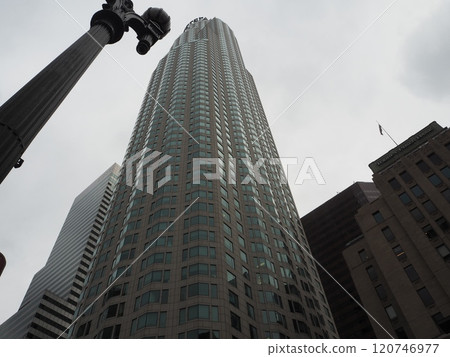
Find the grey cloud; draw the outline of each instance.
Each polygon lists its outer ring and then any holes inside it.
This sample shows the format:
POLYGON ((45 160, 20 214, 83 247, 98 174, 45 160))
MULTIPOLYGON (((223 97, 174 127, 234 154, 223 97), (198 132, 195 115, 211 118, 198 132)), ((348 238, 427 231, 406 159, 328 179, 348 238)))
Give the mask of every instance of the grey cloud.
POLYGON ((450 73, 449 69, 450 55, 450 39, 449 35, 450 31, 450 3, 447 2, 441 5, 426 21, 422 23, 407 41, 404 53, 406 64, 402 74, 402 82, 409 87, 411 91, 418 95, 441 100, 450 95, 450 73))

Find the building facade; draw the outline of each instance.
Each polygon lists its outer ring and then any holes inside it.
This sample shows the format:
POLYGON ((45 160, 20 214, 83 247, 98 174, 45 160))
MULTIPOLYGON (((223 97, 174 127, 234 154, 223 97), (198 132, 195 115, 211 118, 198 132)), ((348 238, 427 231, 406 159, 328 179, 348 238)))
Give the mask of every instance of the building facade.
POLYGON ((63 338, 67 337, 65 331, 73 320, 75 312, 89 268, 112 196, 120 169, 120 165, 114 164, 75 199, 48 259, 44 267, 35 275, 17 312, 0 326, 0 338, 63 338))
POLYGON ((301 220, 313 255, 322 266, 331 274, 333 279, 321 269, 319 272, 340 338, 375 338, 375 334, 365 311, 349 296, 343 291, 342 287, 360 302, 359 297, 342 253, 348 243, 362 234, 361 230, 355 218, 358 209, 377 198, 380 194, 374 183, 357 182, 352 185, 306 215, 301 220))
POLYGON ((297 338, 337 337, 333 321, 314 261, 309 256, 309 248, 288 186, 283 183, 283 172, 279 165, 257 166, 258 159, 279 157, 252 77, 246 69, 236 40, 230 28, 219 19, 198 18, 190 23, 158 65, 152 76, 127 150, 118 188, 97 253, 90 280, 86 287, 74 332, 76 338, 297 338))
POLYGON ((344 256, 352 274, 354 282, 364 305, 379 323, 371 322, 378 337, 385 338, 390 336, 402 338, 435 338, 444 336, 450 332, 450 225, 450 131, 434 122, 368 166, 374 171, 373 179, 381 194, 379 198, 360 209, 356 218, 363 232, 363 238, 355 241, 344 251, 344 256))

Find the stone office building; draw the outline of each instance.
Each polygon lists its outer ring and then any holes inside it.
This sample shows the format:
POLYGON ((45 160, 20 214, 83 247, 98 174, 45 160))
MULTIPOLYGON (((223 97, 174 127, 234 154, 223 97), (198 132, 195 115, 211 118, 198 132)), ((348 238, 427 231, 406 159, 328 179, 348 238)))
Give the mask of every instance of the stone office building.
POLYGON ((380 325, 371 321, 377 336, 381 338, 393 337, 406 338, 433 338, 442 337, 450 333, 450 145, 450 131, 434 122, 429 125, 369 165, 373 172, 373 181, 382 194, 379 198, 360 209, 356 217, 363 232, 363 238, 350 242, 344 254, 363 304, 377 320, 380 325))

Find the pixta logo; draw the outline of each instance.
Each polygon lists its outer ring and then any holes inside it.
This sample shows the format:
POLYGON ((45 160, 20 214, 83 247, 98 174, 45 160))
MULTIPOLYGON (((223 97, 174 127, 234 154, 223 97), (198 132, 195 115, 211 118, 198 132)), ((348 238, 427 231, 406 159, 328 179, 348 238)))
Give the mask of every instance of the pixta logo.
POLYGON ((128 159, 126 161, 126 184, 129 186, 150 194, 154 194, 154 190, 161 187, 171 179, 171 167, 169 164, 165 169, 165 176, 156 182, 154 188, 154 172, 172 158, 170 155, 162 155, 162 153, 158 151, 153 151, 149 148, 145 148, 128 159))
MULTIPOLYGON (((316 163, 313 158, 306 158, 300 165, 296 158, 261 158, 254 163, 248 158, 232 158, 225 161, 219 158, 193 158, 192 163, 192 184, 199 185, 204 178, 208 181, 226 179, 227 184, 236 185, 238 176, 242 185, 246 185, 253 181, 257 184, 264 185, 269 183, 267 177, 272 176, 282 184, 302 185, 306 180, 313 181, 320 185, 324 185, 325 181, 316 163)), ((163 178, 154 183, 155 172, 170 160, 172 156, 163 153, 146 148, 126 160, 126 185, 150 194, 171 180, 171 165, 166 165, 163 178)))
POLYGON ((313 158, 307 158, 299 165, 297 158, 261 158, 253 164, 250 158, 239 158, 241 159, 232 158, 224 162, 221 158, 193 158, 193 184, 199 184, 202 176, 208 180, 213 180, 226 179, 228 184, 235 185, 237 178, 237 168, 239 165, 241 170, 247 174, 238 176, 241 178, 240 184, 246 185, 253 181, 260 185, 268 184, 267 176, 269 172, 273 173, 277 180, 282 184, 302 185, 306 180, 314 181, 319 185, 323 185, 326 183, 316 163, 313 158))

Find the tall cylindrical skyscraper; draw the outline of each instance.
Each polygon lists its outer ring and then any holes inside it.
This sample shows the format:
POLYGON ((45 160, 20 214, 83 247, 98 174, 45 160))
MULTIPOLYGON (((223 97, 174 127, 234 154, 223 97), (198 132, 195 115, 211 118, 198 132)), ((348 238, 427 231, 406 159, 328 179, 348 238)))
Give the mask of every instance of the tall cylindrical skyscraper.
POLYGON ((285 184, 282 168, 273 161, 278 155, 252 76, 246 69, 236 40, 230 28, 219 19, 198 18, 189 24, 154 71, 127 150, 119 183, 84 294, 79 314, 88 310, 75 324, 73 338, 302 338, 337 337, 315 263, 309 256, 309 249, 289 187, 285 184))

